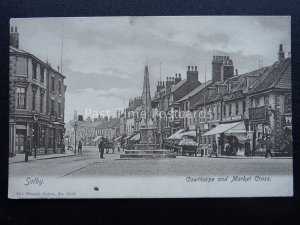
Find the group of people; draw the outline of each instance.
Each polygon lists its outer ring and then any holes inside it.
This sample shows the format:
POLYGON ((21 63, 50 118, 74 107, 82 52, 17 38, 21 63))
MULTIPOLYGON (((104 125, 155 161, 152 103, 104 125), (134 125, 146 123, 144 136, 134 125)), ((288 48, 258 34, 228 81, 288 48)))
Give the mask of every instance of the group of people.
MULTIPOLYGON (((270 155, 272 158, 273 156, 272 152, 273 144, 271 140, 270 135, 268 135, 264 141, 263 144, 265 147, 266 152, 265 153, 265 158, 266 158, 270 155)), ((224 145, 224 149, 227 155, 233 154, 237 152, 237 146, 236 148, 232 145, 230 144, 228 140, 226 140, 224 145)), ((251 157, 253 154, 251 149, 250 140, 251 139, 247 139, 244 145, 245 152, 245 156, 247 157, 251 157)), ((218 157, 218 146, 216 142, 216 140, 214 140, 212 146, 212 150, 209 156, 212 157, 213 155, 216 157, 218 157)))

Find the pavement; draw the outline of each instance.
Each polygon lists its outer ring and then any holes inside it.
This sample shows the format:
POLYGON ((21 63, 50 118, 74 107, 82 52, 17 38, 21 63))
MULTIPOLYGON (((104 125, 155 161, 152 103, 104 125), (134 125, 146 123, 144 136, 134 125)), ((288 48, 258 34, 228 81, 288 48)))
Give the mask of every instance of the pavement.
MULTIPOLYGON (((60 158, 64 157, 68 157, 75 156, 73 151, 71 151, 67 150, 64 154, 55 154, 41 155, 37 155, 35 159, 33 155, 31 156, 29 156, 29 161, 43 160, 50 159, 60 158)), ((25 164, 25 154, 17 154, 13 157, 10 157, 9 160, 9 164, 16 163, 20 163, 24 162, 25 164)))
POLYGON ((274 158, 254 157, 233 156, 214 158, 202 157, 179 156, 174 159, 150 159, 120 160, 120 152, 115 151, 115 154, 104 154, 105 159, 100 159, 98 149, 94 147, 87 148, 83 147, 83 155, 65 154, 60 154, 45 156, 47 160, 40 160, 42 156, 35 159, 31 156, 28 163, 24 161, 24 154, 19 163, 9 163, 9 177, 16 177, 32 176, 62 178, 99 177, 107 176, 111 177, 118 176, 180 176, 195 175, 199 176, 208 175, 281 175, 293 175, 292 162, 292 158, 274 158))

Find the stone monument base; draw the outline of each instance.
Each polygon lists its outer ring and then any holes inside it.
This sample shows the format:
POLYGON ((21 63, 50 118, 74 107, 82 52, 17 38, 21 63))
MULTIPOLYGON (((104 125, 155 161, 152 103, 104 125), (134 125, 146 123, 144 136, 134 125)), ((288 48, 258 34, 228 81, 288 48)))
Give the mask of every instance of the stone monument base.
POLYGON ((122 154, 120 155, 120 159, 155 159, 172 158, 176 158, 176 153, 175 155, 172 151, 163 149, 156 149, 154 150, 125 150, 124 154, 122 154))

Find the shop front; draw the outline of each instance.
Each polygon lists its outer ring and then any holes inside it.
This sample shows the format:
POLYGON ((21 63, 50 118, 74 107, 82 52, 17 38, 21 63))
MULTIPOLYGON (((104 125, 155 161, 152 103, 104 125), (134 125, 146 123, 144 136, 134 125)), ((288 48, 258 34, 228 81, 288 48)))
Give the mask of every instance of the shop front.
POLYGON ((202 135, 204 137, 211 138, 214 142, 215 140, 218 147, 218 154, 223 155, 234 155, 232 156, 240 155, 244 155, 244 146, 246 142, 247 138, 247 134, 245 125, 243 121, 239 122, 225 123, 220 124, 214 128, 207 132, 202 135))
POLYGON ((261 107, 250 108, 249 111, 249 125, 252 132, 251 143, 252 156, 253 155, 261 156, 265 155, 266 149, 265 150, 265 145, 264 143, 267 135, 271 134, 271 130, 266 106, 259 106, 261 107))

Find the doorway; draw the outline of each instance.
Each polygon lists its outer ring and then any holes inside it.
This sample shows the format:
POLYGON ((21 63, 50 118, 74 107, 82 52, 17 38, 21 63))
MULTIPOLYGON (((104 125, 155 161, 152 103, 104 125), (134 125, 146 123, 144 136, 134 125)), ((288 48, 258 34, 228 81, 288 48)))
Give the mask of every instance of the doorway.
POLYGON ((16 129, 16 140, 15 138, 16 142, 16 152, 17 154, 24 153, 24 149, 26 137, 27 130, 25 129, 16 129))

